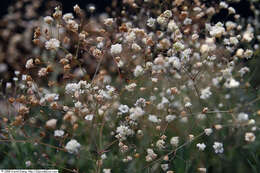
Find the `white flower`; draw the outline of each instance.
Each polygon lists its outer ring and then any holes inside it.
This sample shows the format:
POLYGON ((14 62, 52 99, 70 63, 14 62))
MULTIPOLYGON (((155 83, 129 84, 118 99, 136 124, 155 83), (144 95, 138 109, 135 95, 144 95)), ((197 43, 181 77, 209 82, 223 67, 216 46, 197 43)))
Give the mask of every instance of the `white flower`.
POLYGON ((67 13, 63 15, 63 20, 66 22, 70 21, 68 20, 74 19, 74 17, 72 13, 67 13))
POLYGON ((107 155, 105 153, 101 155, 101 158, 102 160, 107 159, 107 155))
POLYGON ((124 114, 124 113, 128 113, 129 111, 129 107, 127 105, 123 105, 121 104, 118 109, 120 112, 124 114))
POLYGON ((255 137, 254 133, 250 132, 247 132, 245 135, 245 141, 250 142, 254 142, 256 137, 255 137))
POLYGON ((253 51, 249 49, 247 49, 244 53, 245 58, 249 59, 250 58, 252 57, 253 53, 253 51))
POLYGON ((45 48, 49 50, 55 50, 60 47, 60 41, 56 39, 53 38, 51 39, 50 40, 45 42, 45 48))
POLYGON ((157 156, 158 155, 154 153, 153 149, 149 148, 148 147, 147 152, 146 161, 149 162, 150 162, 156 158, 157 156))
POLYGON ((160 123, 161 121, 162 120, 158 119, 158 117, 154 115, 149 115, 148 120, 154 123, 160 123))
POLYGON ((54 136, 57 137, 62 137, 63 136, 65 132, 62 130, 55 130, 54 132, 54 136))
POLYGON ((167 115, 165 119, 166 119, 167 122, 172 122, 175 118, 176 120, 176 115, 167 115))
POLYGON ((186 102, 184 106, 187 108, 192 106, 193 105, 189 102, 187 102, 187 104, 186 102))
POLYGON ((46 122, 46 127, 48 128, 55 129, 56 127, 57 119, 51 119, 46 122))
POLYGON ((196 145, 200 151, 204 151, 204 150, 206 147, 207 146, 203 143, 199 143, 196 145))
POLYGON ((112 26, 113 22, 114 22, 113 18, 108 18, 104 19, 104 24, 107 26, 112 26))
POLYGON ((150 17, 147 21, 147 26, 151 27, 151 28, 155 26, 156 20, 155 19, 150 17))
POLYGON ((65 88, 65 92, 68 94, 72 94, 76 91, 79 90, 80 86, 76 83, 68 83, 65 88))
POLYGON ((208 136, 212 134, 213 132, 214 131, 210 128, 205 128, 207 129, 204 129, 205 134, 208 136))
POLYGON ((32 57, 31 59, 27 60, 25 67, 28 69, 35 67, 34 66, 32 57))
POLYGON ((174 57, 170 57, 169 59, 169 63, 172 64, 173 67, 179 70, 181 67, 181 63, 178 57, 172 56, 174 57))
POLYGON ((81 108, 82 107, 82 103, 79 101, 78 101, 74 104, 75 106, 75 108, 81 108))
POLYGON ((229 80, 228 78, 224 84, 225 87, 228 88, 235 88, 239 86, 241 84, 239 82, 232 78, 229 78, 229 80))
POLYGON ((217 24, 210 28, 210 35, 214 37, 220 37, 224 34, 225 30, 225 28, 224 28, 222 23, 220 22, 217 23, 217 24))
POLYGON ((134 76, 137 77, 145 73, 144 72, 144 71, 142 67, 143 66, 137 65, 134 71, 134 76))
POLYGON ((243 35, 242 41, 243 40, 247 42, 251 42, 253 39, 254 38, 254 34, 250 31, 246 31, 243 35))
POLYGON ((120 54, 122 51, 122 45, 120 44, 115 44, 111 46, 111 50, 110 51, 112 55, 116 54, 120 54))
POLYGON ((170 144, 176 147, 178 146, 179 142, 179 137, 172 137, 170 141, 170 144))
POLYGON ((161 149, 165 148, 164 144, 165 146, 165 141, 162 139, 161 139, 156 142, 156 146, 160 149, 161 149))
POLYGON ((219 142, 214 142, 213 149, 214 147, 215 153, 223 153, 224 151, 223 144, 219 142))
POLYGON ((45 95, 44 100, 47 100, 48 102, 52 102, 52 101, 60 99, 59 98, 59 94, 53 93, 49 93, 45 95))
POLYGON ((243 76, 244 76, 245 73, 250 72, 250 69, 248 67, 244 67, 242 68, 237 72, 240 73, 241 78, 243 76))
POLYGON ((169 165, 167 164, 161 164, 161 169, 162 167, 163 171, 165 171, 169 169, 169 165))
POLYGON ((133 134, 134 133, 132 129, 131 129, 127 126, 123 125, 119 125, 121 126, 117 127, 116 132, 117 133, 116 138, 120 139, 121 140, 125 140, 127 136, 129 136, 133 134))
POLYGON ((70 140, 66 145, 65 148, 69 153, 73 154, 73 153, 77 154, 79 149, 81 146, 75 139, 70 140))
POLYGON ((141 107, 134 107, 136 108, 131 108, 130 110, 130 114, 129 118, 133 120, 137 120, 139 117, 143 116, 145 112, 143 110, 141 107))
POLYGON ((201 94, 200 98, 203 99, 208 99, 212 94, 210 90, 210 87, 208 87, 206 88, 202 90, 201 89, 201 94))
POLYGON ((126 88, 125 86, 126 90, 132 92, 130 91, 134 91, 135 87, 137 86, 136 83, 132 83, 128 85, 126 85, 126 88))
POLYGON ((185 20, 183 22, 184 25, 190 25, 192 23, 192 19, 188 18, 185 18, 185 20))
POLYGON ((92 115, 94 114, 90 114, 85 116, 85 120, 90 121, 92 121, 94 116, 92 115))
POLYGON ((103 173, 111 173, 111 169, 103 169, 103 173))
POLYGON ((31 161, 26 161, 25 163, 26 167, 30 167, 32 165, 31 161))
POLYGON ((237 118, 239 122, 240 121, 248 121, 248 114, 242 112, 240 113, 239 113, 237 118))
POLYGON ((51 16, 48 16, 44 17, 44 22, 48 24, 50 24, 54 21, 52 17, 51 16))
POLYGON ((223 2, 219 2, 221 3, 219 4, 221 8, 228 8, 228 4, 226 2, 222 1, 223 2))
POLYGON ((203 173, 206 173, 207 171, 207 169, 205 168, 198 168, 198 172, 199 171, 203 173))

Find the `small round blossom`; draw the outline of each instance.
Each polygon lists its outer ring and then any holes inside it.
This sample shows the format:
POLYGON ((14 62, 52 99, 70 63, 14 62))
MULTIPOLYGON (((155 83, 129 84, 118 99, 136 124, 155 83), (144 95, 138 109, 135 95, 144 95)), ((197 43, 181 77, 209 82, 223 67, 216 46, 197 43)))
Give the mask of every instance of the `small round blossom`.
POLYGON ((122 51, 122 45, 120 44, 114 44, 113 46, 112 44, 110 51, 112 55, 116 54, 120 54, 122 51))
POLYGON ((176 119, 176 115, 167 115, 165 119, 167 122, 171 122, 176 119))
POLYGON ((143 70, 142 66, 138 65, 138 67, 137 65, 134 71, 134 76, 137 77, 143 74, 144 74, 144 70, 143 70))
POLYGON ((248 121, 248 114, 242 112, 240 113, 239 113, 237 117, 238 121, 248 121))
POLYGON ((210 35, 214 37, 220 37, 224 34, 225 30, 225 28, 224 28, 222 23, 220 22, 218 22, 215 26, 211 27, 210 31, 210 35))
POLYGON ((73 154, 77 154, 79 150, 79 148, 82 146, 76 141, 78 140, 72 139, 66 144, 65 148, 69 153, 73 154))
POLYGON ((32 57, 31 59, 27 60, 25 68, 26 67, 28 69, 35 67, 34 66, 32 57))
POLYGON ((176 137, 172 137, 170 141, 170 144, 176 147, 178 146, 179 142, 179 137, 178 136, 176 137))
POLYGON ((45 48, 49 50, 55 50, 60 47, 60 41, 54 38, 50 39, 50 40, 45 42, 45 48))
POLYGON ((161 169, 162 167, 163 171, 167 171, 169 168, 169 164, 161 164, 161 169))
POLYGON ((162 139, 161 139, 156 142, 156 146, 160 149, 161 149, 165 148, 164 144, 165 146, 165 141, 162 139))
POLYGON ((46 127, 51 129, 55 129, 56 127, 57 119, 51 119, 46 122, 46 127))
POLYGON ((155 26, 156 21, 157 20, 153 18, 149 18, 147 21, 147 26, 151 27, 151 28, 155 26))
POLYGON ((149 148, 148 147, 147 152, 146 161, 149 162, 150 162, 157 158, 157 154, 154 153, 153 149, 149 148))
POLYGON ((74 17, 72 13, 67 13, 63 15, 63 20, 66 22, 72 19, 74 19, 74 17))
POLYGON ((210 136, 213 132, 214 131, 210 128, 205 128, 207 129, 204 129, 205 134, 208 136, 210 136))
POLYGON ((256 137, 255 137, 254 133, 250 132, 246 132, 248 133, 245 133, 245 141, 250 142, 254 142, 256 137))
POLYGON ((203 99, 208 99, 212 94, 210 90, 210 87, 208 87, 206 88, 202 90, 201 89, 201 94, 200 98, 203 99))
POLYGON ((92 121, 94 116, 93 114, 88 114, 90 115, 86 115, 84 119, 88 121, 92 121))
POLYGON ((228 78, 224 84, 225 87, 228 88, 236 88, 241 84, 233 78, 229 78, 229 80, 228 78))
POLYGON ((54 21, 52 17, 51 16, 48 16, 44 17, 44 22, 48 24, 50 24, 54 21))
POLYGON ((111 173, 111 169, 103 169, 103 173, 111 173))
POLYGON ((139 117, 143 116, 145 112, 143 110, 141 107, 134 107, 136 108, 131 108, 130 110, 130 114, 129 118, 133 120, 137 120, 139 117))
POLYGON ((121 140, 125 140, 127 136, 129 136, 133 134, 134 133, 132 129, 131 129, 127 126, 123 125, 119 125, 121 126, 117 127, 116 132, 117 133, 116 138, 120 139, 121 140))
POLYGON ((214 142, 213 148, 214 148, 216 154, 221 153, 225 152, 224 151, 223 144, 219 142, 214 142))
POLYGON ((30 161, 26 161, 25 163, 26 167, 30 167, 32 164, 32 162, 30 161))
POLYGON ((120 113, 125 114, 123 113, 128 113, 129 111, 129 107, 127 105, 123 105, 121 104, 118 109, 120 112, 120 113))
POLYGON ((204 150, 206 147, 207 146, 203 143, 199 143, 196 145, 200 151, 204 151, 204 150))
POLYGON ((63 136, 65 132, 62 130, 55 130, 54 132, 54 136, 57 137, 62 137, 63 136))
POLYGON ((149 115, 148 120, 154 123, 160 123, 161 121, 162 120, 158 119, 158 117, 154 115, 149 115))

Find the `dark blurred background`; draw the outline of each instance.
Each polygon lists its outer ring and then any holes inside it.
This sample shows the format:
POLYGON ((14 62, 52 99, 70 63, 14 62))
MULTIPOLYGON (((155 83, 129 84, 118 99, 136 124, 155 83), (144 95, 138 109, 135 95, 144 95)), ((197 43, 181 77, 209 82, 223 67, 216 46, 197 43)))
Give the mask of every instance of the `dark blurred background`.
MULTIPOLYGON (((90 4, 94 4, 96 7, 96 11, 97 13, 105 11, 106 7, 110 6, 112 0, 57 0, 57 2, 61 3, 64 12, 71 12, 72 9, 75 4, 78 4, 81 8, 86 9, 86 7, 90 4)), ((7 13, 8 9, 8 7, 18 0, 1 0, 0 11, 0 16, 2 16, 7 13)), ((48 0, 44 0, 44 3, 46 4, 50 1, 48 0)), ((34 0, 36 1, 38 0, 34 0)))
MULTIPOLYGON (((111 5, 112 1, 113 0, 57 0, 57 2, 61 3, 63 8, 63 11, 66 12, 71 12, 72 7, 76 4, 78 4, 81 8, 85 8, 90 4, 94 4, 96 7, 96 12, 104 12, 106 8, 107 7, 111 5)), ((250 9, 249 0, 242 0, 238 3, 235 3, 231 4, 241 16, 246 17, 252 16, 253 14, 250 9)), ((9 6, 15 2, 17 0, 1 0, 0 12, 0 16, 1 16, 7 13, 8 7, 9 6)), ((219 1, 220 0, 216 0, 212 1, 207 1, 210 3, 215 2, 213 3, 218 3, 219 1)), ((220 18, 225 15, 225 11, 221 14, 220 18)), ((44 3, 46 4, 50 1, 48 0, 44 0, 44 3)), ((192 4, 192 0, 191 0, 191 2, 192 4)), ((121 1, 123 0, 118 0, 121 1)), ((163 1, 165 0, 160 0, 163 1)), ((36 1, 38 0, 34 0, 36 1)))

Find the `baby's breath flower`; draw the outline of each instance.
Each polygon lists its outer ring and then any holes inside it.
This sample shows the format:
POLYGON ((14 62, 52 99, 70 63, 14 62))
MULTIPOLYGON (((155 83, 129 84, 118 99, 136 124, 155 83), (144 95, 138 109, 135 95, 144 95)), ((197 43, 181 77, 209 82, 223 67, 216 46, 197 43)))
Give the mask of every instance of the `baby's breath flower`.
POLYGON ((117 133, 116 138, 120 139, 121 140, 126 140, 126 137, 134 134, 133 130, 129 128, 130 127, 123 125, 119 125, 121 126, 117 127, 116 132, 117 133))
POLYGON ((65 132, 62 130, 55 130, 54 132, 54 136, 57 137, 62 137, 63 136, 65 132))
POLYGON ((154 115, 149 115, 148 120, 154 123, 160 123, 161 121, 162 120, 158 119, 158 117, 154 115))
POLYGON ((254 133, 250 132, 246 132, 248 133, 245 133, 245 141, 250 142, 254 142, 256 137, 255 137, 254 133))
POLYGON ((66 22, 70 21, 68 20, 74 19, 74 17, 72 13, 67 13, 63 15, 63 20, 66 22))
POLYGON ((156 146, 160 149, 161 149, 165 148, 164 144, 165 146, 165 141, 162 139, 161 139, 156 142, 156 146))
POLYGON ((50 39, 50 40, 45 42, 45 48, 49 50, 55 50, 60 47, 60 41, 54 38, 50 39))
POLYGON ((212 94, 210 90, 210 87, 208 87, 206 88, 202 90, 201 89, 201 94, 200 98, 203 99, 208 99, 212 94))
POLYGON ((220 153, 220 154, 224 152, 223 144, 219 142, 214 142, 213 148, 214 148, 216 154, 220 153))
POLYGON ((94 116, 93 114, 90 114, 85 116, 85 120, 90 121, 92 121, 94 116))
POLYGON ((78 140, 72 139, 66 144, 65 148, 69 153, 73 154, 77 154, 79 150, 79 148, 82 146, 76 141, 78 140))
POLYGON ((156 20, 153 18, 149 18, 147 21, 147 26, 151 27, 151 28, 155 26, 156 20))
POLYGON ((144 74, 144 68, 143 70, 142 66, 138 65, 138 67, 137 65, 134 71, 134 76, 137 77, 144 74))
POLYGON ((178 146, 179 142, 179 137, 172 137, 170 141, 170 144, 176 147, 178 146))
POLYGON ((205 134, 208 136, 210 136, 213 132, 214 131, 210 128, 205 128, 207 129, 204 129, 205 134))
POLYGON ((200 151, 204 151, 204 150, 206 147, 207 146, 203 143, 199 143, 196 145, 200 151))
POLYGON ((228 88, 236 88, 241 84, 233 78, 229 78, 229 80, 228 78, 224 84, 225 87, 228 88))
POLYGON ((113 46, 112 44, 110 51, 112 55, 119 54, 122 52, 122 45, 120 44, 114 44, 113 46))
POLYGON ((211 27, 210 31, 210 35, 214 37, 220 37, 224 34, 225 30, 225 28, 224 28, 222 23, 220 22, 218 22, 215 26, 211 27))
POLYGON ((111 173, 111 169, 103 169, 103 173, 111 173))
POLYGON ((33 59, 32 58, 28 60, 27 59, 26 66, 24 66, 28 69, 29 69, 34 67, 33 59))
POLYGON ((57 119, 51 119, 46 122, 46 127, 51 129, 55 129, 56 127, 57 119))
POLYGON ((44 17, 44 22, 48 24, 50 24, 54 21, 52 17, 51 16, 48 16, 44 17))
POLYGON ((121 104, 118 109, 122 114, 130 112, 129 111, 129 107, 127 105, 123 105, 121 104))

